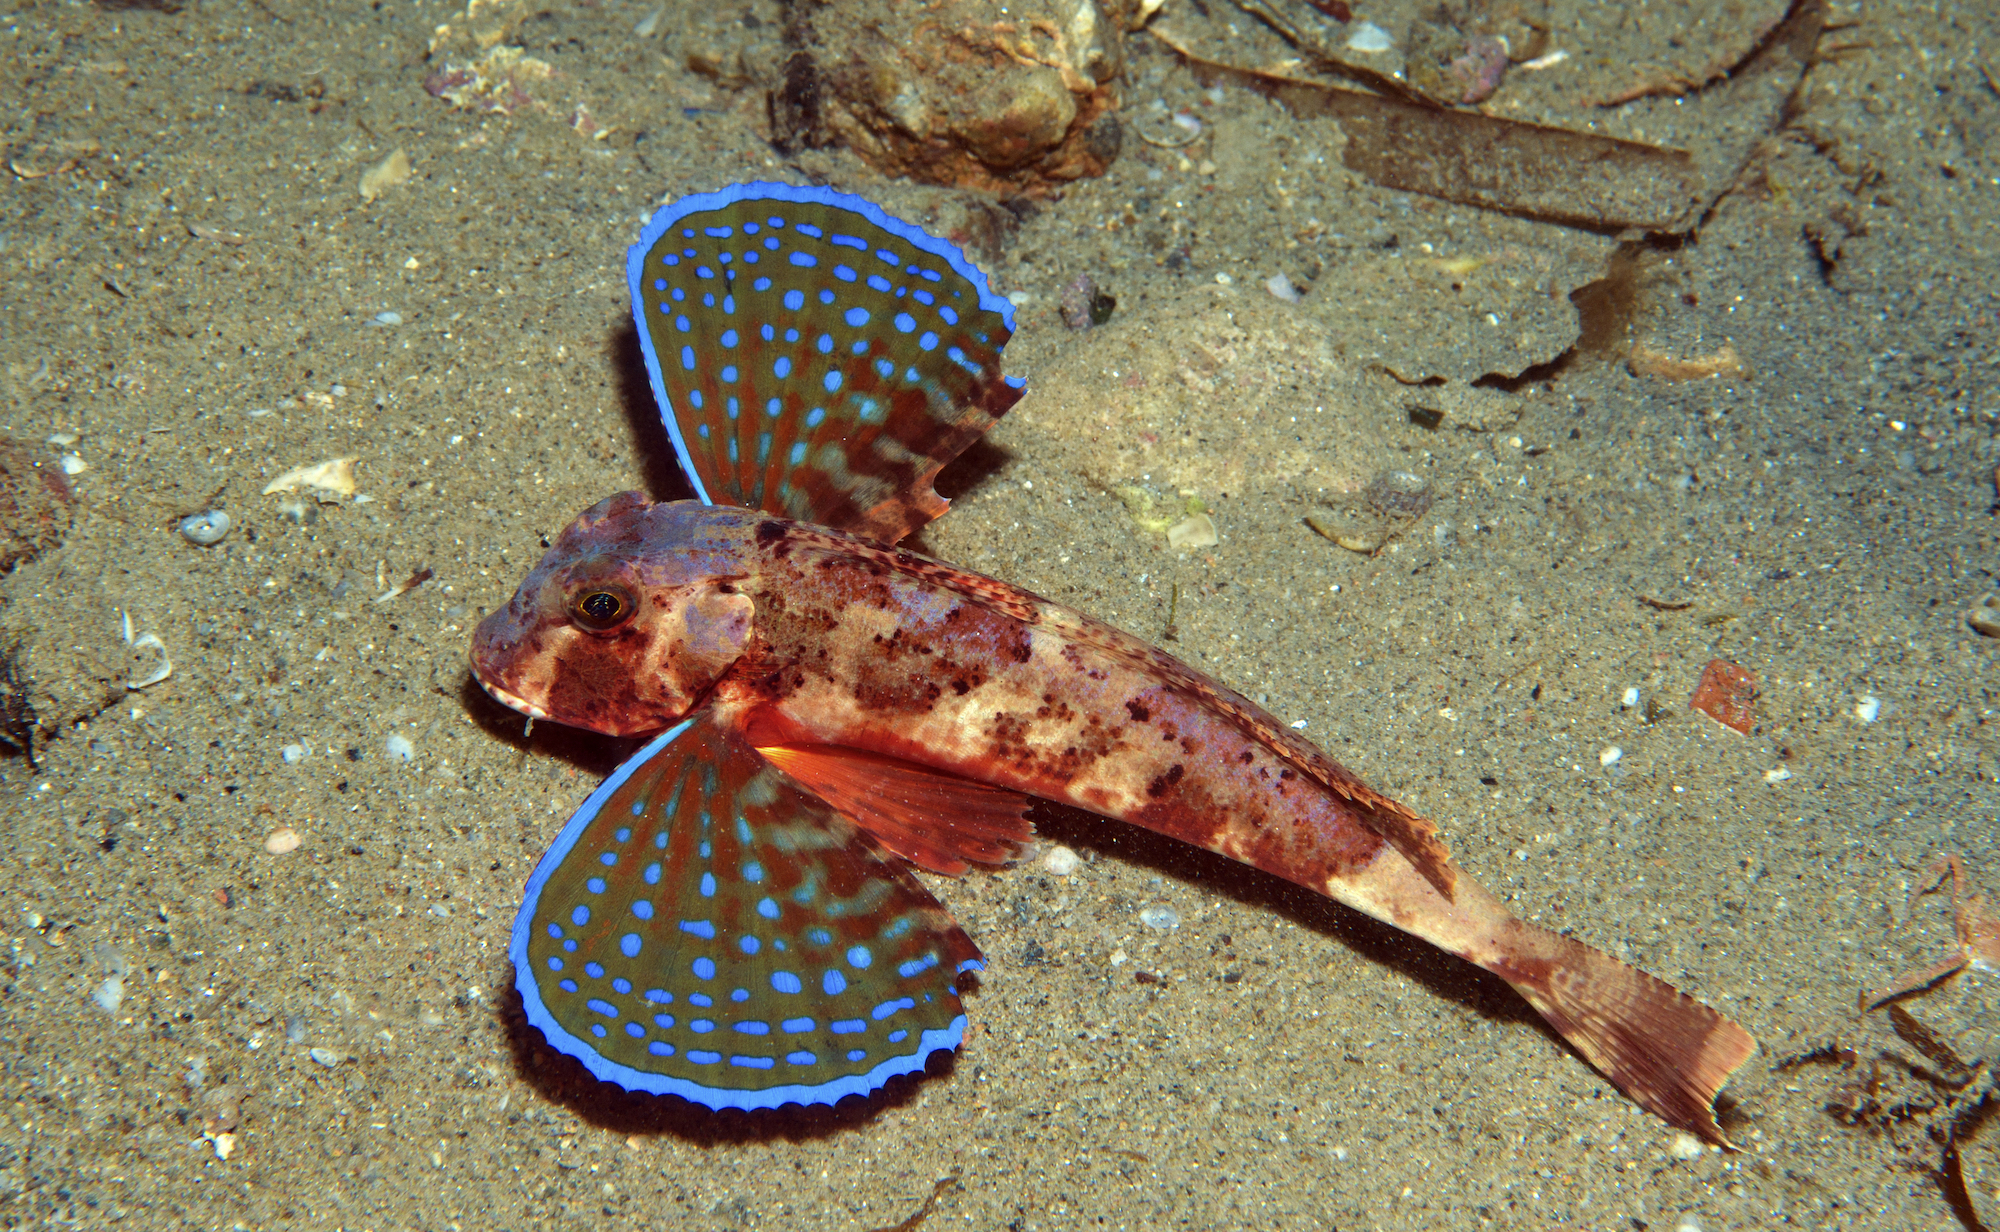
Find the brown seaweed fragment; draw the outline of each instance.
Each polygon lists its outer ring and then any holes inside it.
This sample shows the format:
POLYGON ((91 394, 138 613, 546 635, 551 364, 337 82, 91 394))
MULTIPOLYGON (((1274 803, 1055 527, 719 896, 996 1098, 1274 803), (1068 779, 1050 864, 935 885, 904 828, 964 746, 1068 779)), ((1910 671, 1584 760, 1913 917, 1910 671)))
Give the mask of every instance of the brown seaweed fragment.
POLYGON ((1901 974, 1887 988, 1861 994, 1860 1007, 1864 1013, 1894 999, 1934 985, 1968 967, 1990 974, 2000 974, 2000 921, 1981 893, 1966 893, 1966 876, 1956 853, 1941 853, 1932 860, 1929 870, 1933 878, 1916 893, 1921 894, 1937 891, 1947 874, 1951 877, 1956 948, 1931 966, 1901 974))
POLYGON ((1342 157, 1348 169, 1381 185, 1543 221, 1611 234, 1631 229, 1671 232, 1691 227, 1704 204, 1703 179, 1688 152, 1418 103, 1410 97, 1381 96, 1208 60, 1156 25, 1149 29, 1206 78, 1221 78, 1272 97, 1298 116, 1337 120, 1347 138, 1342 157))

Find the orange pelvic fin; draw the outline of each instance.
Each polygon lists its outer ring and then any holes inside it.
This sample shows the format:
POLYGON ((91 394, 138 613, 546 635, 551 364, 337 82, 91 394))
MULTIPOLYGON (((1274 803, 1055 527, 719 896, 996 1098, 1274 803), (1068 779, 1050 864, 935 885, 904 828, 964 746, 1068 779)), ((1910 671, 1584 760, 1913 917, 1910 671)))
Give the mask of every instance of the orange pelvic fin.
POLYGON ((954 876, 965 872, 969 863, 1006 864, 1018 858, 1034 831, 1024 816, 1033 799, 1025 795, 949 775, 894 758, 833 745, 772 745, 757 750, 784 774, 868 832, 892 852, 930 872, 954 876))

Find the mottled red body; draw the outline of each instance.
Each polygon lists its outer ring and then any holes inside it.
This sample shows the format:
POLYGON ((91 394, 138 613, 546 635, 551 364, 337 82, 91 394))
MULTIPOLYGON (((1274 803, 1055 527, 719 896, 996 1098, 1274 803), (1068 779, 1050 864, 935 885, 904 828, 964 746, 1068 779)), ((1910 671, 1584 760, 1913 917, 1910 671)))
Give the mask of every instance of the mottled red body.
POLYGON ((1132 636, 1016 587, 889 546, 747 509, 647 502, 629 492, 598 505, 569 529, 507 607, 482 623, 473 654, 477 675, 493 695, 528 713, 619 735, 658 731, 698 705, 897 852, 944 872, 1003 854, 1025 833, 993 819, 994 791, 1058 800, 1190 842, 1336 898, 1503 976, 1620 1088, 1667 1119, 1721 1141, 1709 1104, 1717 1087, 1755 1046, 1739 1027, 1660 982, 1583 945, 1522 922, 1455 868, 1429 822, 1371 789, 1245 698, 1132 636), (956 813, 980 814, 971 836, 952 836, 956 813))
POLYGON ((817 744, 859 747, 1141 825, 1313 887, 1371 860, 1391 835, 1426 853, 1448 887, 1448 867, 1422 822, 1368 806, 1378 798, 1252 703, 1126 633, 1009 585, 914 555, 798 524, 761 522, 758 575, 741 585, 758 606, 757 636, 739 665, 717 684, 715 703, 743 723, 759 744, 817 744))

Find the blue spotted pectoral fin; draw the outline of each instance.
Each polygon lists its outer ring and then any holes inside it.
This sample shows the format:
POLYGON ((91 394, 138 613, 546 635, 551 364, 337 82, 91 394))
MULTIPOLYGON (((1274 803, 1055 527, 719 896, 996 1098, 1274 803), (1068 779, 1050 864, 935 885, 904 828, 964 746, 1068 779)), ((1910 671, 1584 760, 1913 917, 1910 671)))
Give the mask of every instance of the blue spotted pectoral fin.
POLYGON ((875 1091, 896 1075, 921 1071, 931 1053, 958 1046, 966 1021, 955 985, 960 972, 980 966, 979 951, 940 904, 901 865, 826 804, 790 783, 738 736, 701 715, 661 735, 627 761, 574 814, 532 875, 512 936, 511 955, 528 1019, 556 1049, 577 1058, 595 1077, 633 1091, 676 1095, 712 1109, 824 1104, 875 1091))
POLYGON ((682 198, 657 212, 627 255, 628 278, 642 350, 666 426, 688 477, 703 501, 754 508, 894 542, 945 511, 931 484, 939 470, 995 423, 1021 396, 1022 382, 1002 375, 999 357, 1013 329, 1012 309, 956 247, 886 213, 863 198, 814 187, 752 182, 682 198))

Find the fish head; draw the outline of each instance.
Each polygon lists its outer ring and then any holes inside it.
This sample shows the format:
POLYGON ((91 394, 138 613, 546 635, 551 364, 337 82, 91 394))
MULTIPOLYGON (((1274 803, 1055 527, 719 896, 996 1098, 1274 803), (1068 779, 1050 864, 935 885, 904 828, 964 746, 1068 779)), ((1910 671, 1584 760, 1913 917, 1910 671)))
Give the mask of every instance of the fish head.
POLYGON ((610 735, 629 736, 659 732, 685 716, 743 653, 753 630, 754 602, 733 584, 751 571, 753 555, 741 512, 689 501, 653 503, 637 492, 610 497, 585 512, 564 530, 507 605, 482 620, 472 641, 471 666, 482 687, 495 699, 524 714, 610 735))

